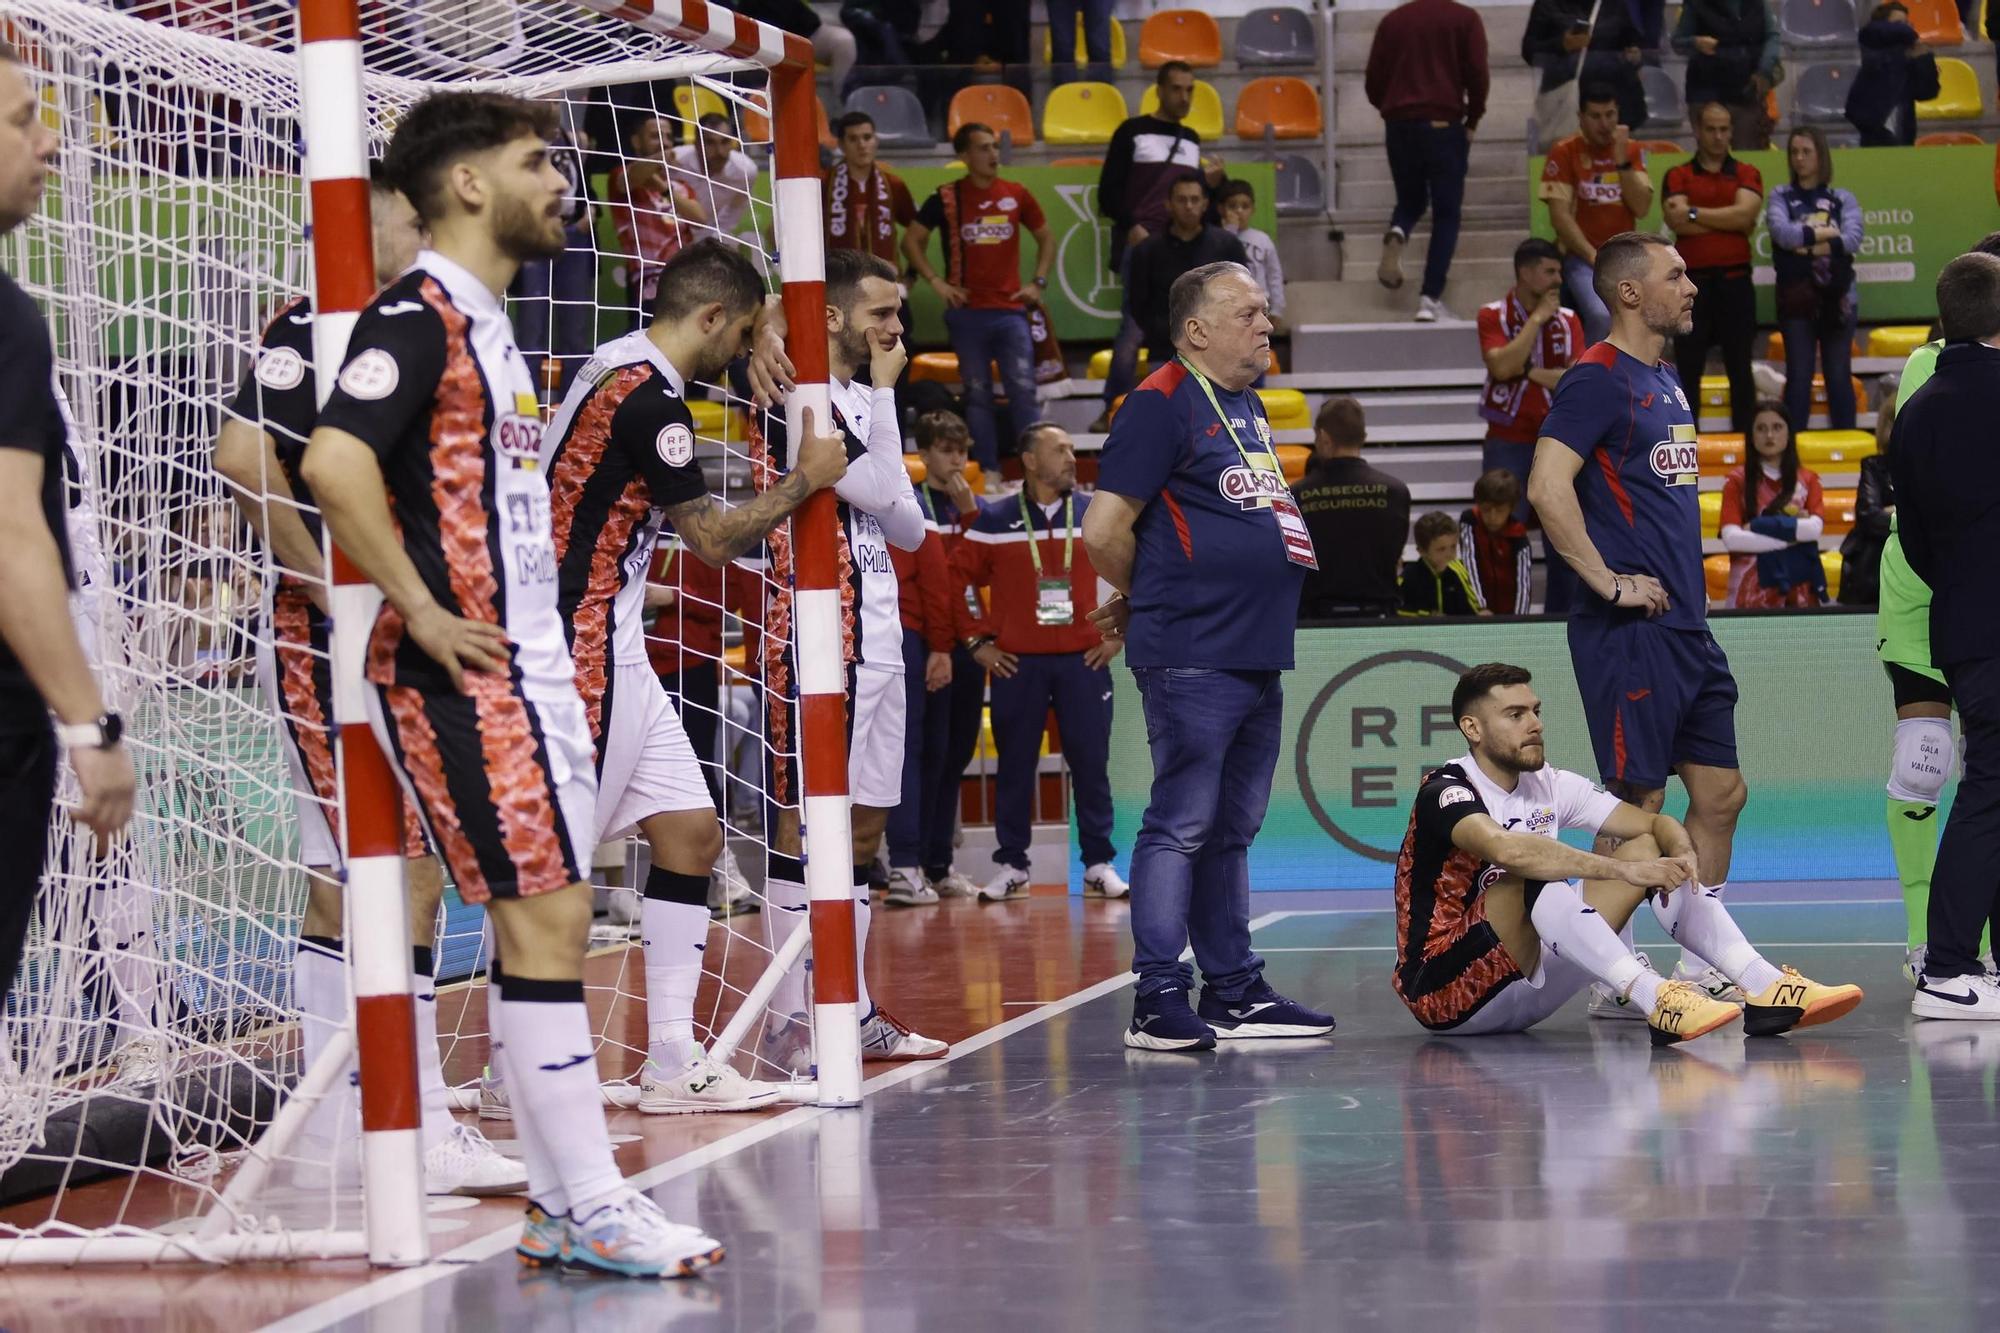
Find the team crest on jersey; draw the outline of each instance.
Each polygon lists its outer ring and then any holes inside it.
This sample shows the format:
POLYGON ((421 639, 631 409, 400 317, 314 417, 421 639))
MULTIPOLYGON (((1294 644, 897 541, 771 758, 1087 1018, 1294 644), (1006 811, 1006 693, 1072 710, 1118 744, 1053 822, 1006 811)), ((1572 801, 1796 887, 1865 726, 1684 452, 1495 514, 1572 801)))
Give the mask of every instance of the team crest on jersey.
POLYGON ((259 384, 277 391, 285 391, 298 387, 305 377, 305 362, 297 351, 288 347, 267 348, 259 355, 255 371, 255 378, 259 384))
POLYGON ((1546 836, 1553 832, 1555 821, 1555 811, 1551 808, 1543 807, 1532 811, 1528 816, 1525 823, 1525 831, 1531 834, 1546 836))
POLYGON ((1692 409, 1682 387, 1677 384, 1674 390, 1675 397, 1680 408, 1691 413, 1692 409))
POLYGON ((694 450, 694 437, 688 425, 676 422, 662 428, 656 438, 656 451, 663 462, 674 467, 684 467, 691 462, 694 450))
POLYGON ((1440 793, 1438 800, 1439 807, 1444 807, 1473 800, 1475 796, 1470 789, 1462 786, 1451 786, 1446 788, 1440 793))
POLYGON ((1272 431, 1267 419, 1260 415, 1253 417, 1253 423, 1260 441, 1268 449, 1271 443, 1272 431))
POLYGON ((1273 498, 1290 495, 1282 473, 1240 464, 1224 469, 1218 480, 1218 488, 1223 497, 1245 510, 1267 508, 1273 498))
POLYGON ((996 206, 1003 212, 1014 212, 1018 207, 1018 201, 1010 195, 997 200, 996 206))
POLYGON ((338 382, 341 389, 352 398, 364 401, 384 399, 395 390, 400 378, 400 368, 389 352, 380 348, 370 348, 357 355, 342 371, 338 382))
POLYGON ((1696 486, 1699 480, 1699 450, 1695 425, 1691 423, 1673 424, 1671 438, 1653 445, 1650 459, 1652 470, 1669 486, 1696 486))
POLYGON ((497 418, 490 434, 495 448, 501 455, 516 461, 538 461, 543 430, 538 419, 508 413, 497 418))

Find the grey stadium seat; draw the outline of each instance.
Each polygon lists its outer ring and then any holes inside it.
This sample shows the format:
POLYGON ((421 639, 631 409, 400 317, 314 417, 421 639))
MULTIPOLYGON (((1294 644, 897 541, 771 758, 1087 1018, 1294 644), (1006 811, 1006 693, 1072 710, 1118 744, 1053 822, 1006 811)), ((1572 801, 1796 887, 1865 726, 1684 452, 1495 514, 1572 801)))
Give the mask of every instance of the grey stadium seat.
POLYGON ((921 102, 912 90, 898 86, 864 86, 854 90, 845 100, 844 111, 861 111, 873 118, 879 142, 886 146, 930 146, 938 142, 931 130, 921 102))
POLYGON ((1682 127, 1687 119, 1682 82, 1672 72, 1657 66, 1645 65, 1640 67, 1640 76, 1647 106, 1647 128, 1682 127))
POLYGON ((1857 63, 1819 63, 1805 66, 1797 72, 1792 108, 1793 123, 1838 124, 1845 122, 1845 103, 1859 67, 1857 63))
POLYGON ((1283 154, 1274 159, 1275 179, 1275 211, 1280 216, 1315 216, 1325 212, 1326 201, 1322 177, 1316 164, 1309 158, 1300 154, 1283 154))
POLYGON ((1783 41, 1795 46, 1855 48, 1858 28, 1852 0, 1783 0, 1779 21, 1783 41))
POLYGON ((1311 14, 1296 8, 1282 6, 1256 9, 1239 20, 1236 32, 1235 54, 1238 65, 1244 67, 1308 65, 1318 62, 1317 35, 1311 14))

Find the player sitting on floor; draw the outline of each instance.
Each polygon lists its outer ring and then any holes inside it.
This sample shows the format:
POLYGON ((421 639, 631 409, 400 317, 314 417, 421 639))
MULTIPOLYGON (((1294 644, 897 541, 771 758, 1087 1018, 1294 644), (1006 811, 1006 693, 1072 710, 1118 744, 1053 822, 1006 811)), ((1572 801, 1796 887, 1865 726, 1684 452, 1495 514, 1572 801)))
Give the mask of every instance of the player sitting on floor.
POLYGON ((1451 699, 1453 715, 1471 751, 1430 773, 1422 783, 1398 862, 1396 885, 1398 954, 1392 986, 1424 1027, 1464 1035, 1522 1031, 1549 1017, 1593 980, 1601 981, 1646 1014, 1655 1046, 1700 1037, 1742 1017, 1748 1035, 1767 1036, 1835 1020, 1858 1006, 1863 992, 1854 985, 1826 986, 1768 962, 1748 943, 1716 895, 1697 886, 1695 851, 1685 827, 1664 813, 1648 813, 1545 761, 1540 701, 1524 668, 1490 662, 1462 675, 1451 699), (1649 900, 1671 938, 1717 966, 1748 998, 1745 1006, 1722 1002, 1691 982, 1663 980, 1617 936, 1641 902, 1649 900), (1622 839, 1609 857, 1574 849, 1557 840, 1565 827, 1622 839))

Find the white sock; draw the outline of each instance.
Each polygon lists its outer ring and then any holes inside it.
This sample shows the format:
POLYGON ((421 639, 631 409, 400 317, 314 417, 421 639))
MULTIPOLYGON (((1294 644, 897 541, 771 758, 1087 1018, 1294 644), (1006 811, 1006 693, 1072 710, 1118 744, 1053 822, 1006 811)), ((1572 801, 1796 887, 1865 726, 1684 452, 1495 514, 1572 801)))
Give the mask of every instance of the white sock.
MULTIPOLYGON (((345 1024, 348 1010, 347 982, 341 941, 319 937, 301 937, 293 964, 295 999, 301 1015, 301 1078, 317 1062, 338 1030, 345 1024)), ((354 1092, 357 1063, 352 1053, 329 1092, 311 1113, 301 1135, 322 1144, 340 1143, 352 1137, 358 1147, 358 1103, 354 1092)))
POLYGON ((872 906, 866 865, 857 865, 854 869, 855 932, 857 949, 856 970, 857 992, 857 1016, 864 1021, 873 1015, 874 1009, 868 990, 865 967, 867 938, 872 919, 872 906))
MULTIPOLYGON (((767 858, 765 929, 768 944, 774 953, 788 941, 793 933, 807 923, 809 901, 802 862, 798 858, 770 852, 767 858)), ((778 1013, 786 1016, 806 1012, 806 966, 796 964, 783 978, 774 993, 771 1005, 778 1013)))
POLYGON ((151 1036, 158 1032, 157 1002, 162 969, 151 948, 151 911, 150 890, 127 879, 109 878, 96 885, 97 923, 101 945, 107 950, 116 1008, 115 1015, 120 1040, 151 1036))
POLYGON ((412 989, 422 1111, 422 1138, 426 1151, 449 1138, 455 1123, 451 1111, 451 1099, 443 1076, 442 1055, 438 1035, 437 1000, 434 978, 434 951, 417 945, 413 948, 412 989))
POLYGON ((497 1087, 505 1088, 506 1077, 498 1052, 503 1040, 502 1027, 504 1016, 501 995, 504 982, 496 935, 491 916, 487 912, 482 925, 482 949, 488 973, 488 984, 483 989, 489 1047, 489 1055, 485 1072, 487 1081, 497 1087))
MULTIPOLYGON (((533 1117, 532 1108, 509 1098, 516 1139, 528 1178, 528 1197, 553 1217, 568 1212, 568 1197, 533 1117)), ((511 1058, 499 1033, 500 1016, 504 1010, 504 977, 496 959, 490 965, 487 999, 490 1037, 489 1076, 503 1085, 509 1083, 508 1067, 511 1058)))
POLYGON ((1661 978, 1637 958, 1596 910, 1585 902, 1575 887, 1566 881, 1552 881, 1543 886, 1531 910, 1531 921, 1541 939, 1557 956, 1565 958, 1629 998, 1649 1014, 1655 1006, 1661 978))
POLYGON ((1706 961, 1750 995, 1760 994, 1781 977, 1781 971, 1762 958, 1741 932, 1720 900, 1721 886, 1688 885, 1664 895, 1654 895, 1654 913, 1668 933, 1688 951, 1706 961))
POLYGON ((649 1055, 657 1069, 670 1076, 698 1055, 701 1049, 694 1035, 693 1011, 703 970, 704 951, 711 920, 706 906, 658 899, 649 895, 642 902, 642 940, 644 949, 649 1055))
POLYGON ((595 1045, 580 981, 526 980, 508 975, 503 986, 507 1061, 511 1072, 510 1103, 517 1117, 526 1111, 531 1131, 548 1157, 565 1196, 566 1210, 581 1218, 627 1189, 613 1158, 595 1060, 595 1045))

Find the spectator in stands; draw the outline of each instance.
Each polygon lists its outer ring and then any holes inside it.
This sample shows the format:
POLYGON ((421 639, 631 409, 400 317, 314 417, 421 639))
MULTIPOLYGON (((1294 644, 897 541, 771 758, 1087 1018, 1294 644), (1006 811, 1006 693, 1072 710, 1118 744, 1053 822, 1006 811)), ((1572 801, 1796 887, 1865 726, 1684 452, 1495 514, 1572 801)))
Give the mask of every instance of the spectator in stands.
POLYGON ((1593 83, 1616 91, 1619 123, 1641 126, 1649 114, 1640 73, 1645 51, 1657 44, 1657 30, 1648 42, 1638 9, 1619 0, 1534 0, 1523 34, 1520 55, 1538 74, 1535 105, 1536 149, 1545 153, 1560 139, 1573 131, 1580 87, 1593 83))
POLYGON ((1363 408, 1353 396, 1330 396, 1316 416, 1312 463, 1293 490, 1318 557, 1318 568, 1307 573, 1301 591, 1300 618, 1316 620, 1388 617, 1399 604, 1398 570, 1409 529, 1410 492, 1405 482, 1361 459, 1367 431, 1363 408))
POLYGON ((522 264, 511 293, 516 337, 538 391, 547 388, 544 367, 546 355, 554 353, 560 372, 552 390, 557 400, 566 392, 570 377, 586 360, 598 342, 596 323, 597 249, 594 234, 591 189, 580 151, 585 139, 577 120, 575 104, 567 100, 556 103, 562 117, 557 140, 551 143, 551 160, 568 182, 564 200, 565 252, 555 260, 537 260, 522 264))
POLYGON ((1254 189, 1249 182, 1238 179, 1224 180, 1215 197, 1223 228, 1237 237, 1245 251, 1252 276, 1264 289, 1269 300, 1269 315, 1274 324, 1282 323, 1285 303, 1284 279, 1281 260, 1275 243, 1269 235, 1249 225, 1255 205, 1254 189))
MULTIPOLYGON (((695 196, 712 218, 714 229, 726 238, 737 235, 750 208, 751 194, 760 173, 755 163, 741 148, 728 114, 711 111, 700 118, 698 142, 675 147, 669 157, 669 178, 695 196)), ((755 243, 759 255, 765 250, 759 234, 755 243)))
POLYGON ((1402 286, 1401 254, 1408 237, 1428 207, 1434 221, 1416 319, 1427 323, 1448 315, 1441 300, 1457 241, 1471 138, 1485 112, 1490 79, 1486 31, 1477 12, 1456 0, 1408 0, 1383 18, 1374 35, 1365 72, 1365 94, 1384 119, 1388 159, 1397 197, 1378 268, 1378 280, 1392 290, 1402 286))
POLYGON ((1419 558, 1405 563, 1402 574, 1400 615, 1410 617, 1487 615, 1472 587, 1472 576, 1459 558, 1459 528, 1449 515, 1441 511, 1433 511, 1420 516, 1413 531, 1419 558))
POLYGON ((1158 368, 1175 355, 1169 318, 1169 293, 1176 279, 1187 272, 1219 261, 1231 261, 1248 266, 1246 251, 1237 236, 1202 221, 1208 207, 1207 189, 1199 177, 1184 177, 1174 182, 1169 194, 1169 222, 1165 230, 1140 242, 1132 252, 1128 263, 1126 299, 1133 317, 1138 321, 1152 365, 1158 368))
POLYGON ((1857 35, 1862 58, 1845 103, 1845 116, 1860 134, 1860 147, 1912 146, 1917 134, 1916 102, 1937 94, 1937 69, 1935 57, 1921 40, 1903 4, 1878 4, 1857 35))
POLYGON ((1133 116, 1121 124, 1107 146, 1098 186, 1098 208, 1111 221, 1109 267, 1118 276, 1124 299, 1105 390, 1104 410, 1090 428, 1092 434, 1108 430, 1111 405, 1133 388, 1143 334, 1131 304, 1126 262, 1132 249, 1167 226, 1169 196, 1174 183, 1182 179, 1205 180, 1199 135, 1184 123, 1192 105, 1196 76, 1184 61, 1167 61, 1160 68, 1155 79, 1159 106, 1154 114, 1133 116))
POLYGON ((763 21, 809 40, 816 57, 828 63, 831 81, 842 97, 849 91, 848 79, 856 60, 857 47, 854 35, 843 25, 825 20, 807 0, 731 0, 730 8, 738 14, 763 21))
POLYGON ((1764 186, 1757 168, 1730 155, 1732 123, 1728 108, 1714 102, 1697 111, 1698 139, 1696 156, 1667 172, 1663 216, 1677 238, 1677 248, 1697 289, 1691 331, 1674 339, 1676 369, 1684 389, 1698 390, 1711 347, 1719 347, 1731 390, 1732 429, 1746 435, 1757 396, 1751 370, 1751 345, 1757 329, 1751 243, 1764 203, 1764 186))
POLYGON ((997 362, 1017 435, 1041 419, 1027 307, 1040 303, 1055 256, 1050 229, 1035 196, 1021 184, 999 179, 999 139, 988 125, 967 121, 951 141, 967 172, 938 186, 904 233, 903 250, 908 263, 945 302, 944 318, 966 392, 966 411, 979 463, 991 478, 999 475, 999 449, 990 366, 997 362), (1026 230, 1038 246, 1034 276, 1027 284, 1021 280, 1021 231, 1026 230), (933 269, 924 250, 933 231, 939 234, 946 263, 943 275, 933 269))
POLYGON ((1050 39, 1053 83, 1058 86, 1077 79, 1075 56, 1077 20, 1081 15, 1087 63, 1084 78, 1101 83, 1113 80, 1111 23, 1116 0, 1045 0, 1050 39))
POLYGON ((991 608, 975 620, 968 643, 979 666, 991 673, 991 724, 997 756, 995 876, 978 891, 981 902, 1001 901, 1026 890, 1039 758, 1050 711, 1054 711, 1075 806, 1086 892, 1122 899, 1130 891, 1113 864, 1113 810, 1108 772, 1112 693, 1108 665, 1123 647, 1121 638, 1106 638, 1088 618, 1098 605, 1098 577, 1080 537, 1091 496, 1076 491, 1074 442, 1062 428, 1046 422, 1024 431, 1019 444, 1025 484, 1015 495, 985 500, 957 552, 957 573, 965 587, 988 587, 991 608))
POLYGON ((1772 124, 1767 113, 1766 96, 1780 79, 1780 29, 1768 0, 1685 0, 1671 42, 1674 52, 1688 59, 1685 94, 1693 128, 1699 133, 1701 109, 1716 102, 1728 109, 1732 120, 1731 146, 1738 151, 1768 148, 1772 124))
POLYGON ((1587 343, 1600 342, 1610 331, 1610 312, 1592 287, 1597 248, 1613 236, 1634 229, 1637 218, 1649 211, 1654 193, 1641 148, 1631 142, 1629 127, 1619 121, 1616 94, 1597 84, 1582 89, 1578 134, 1559 142, 1548 157, 1537 192, 1546 205, 1563 257, 1563 274, 1572 305, 1581 318, 1587 343))
POLYGON ((1830 424, 1835 429, 1853 429, 1858 409, 1851 376, 1852 345, 1858 317, 1858 293, 1854 262, 1864 240, 1864 212, 1852 192, 1832 187, 1833 163, 1824 132, 1816 127, 1794 127, 1788 139, 1790 183, 1773 190, 1766 212, 1774 264, 1776 314, 1785 345, 1787 368, 1785 404, 1792 421, 1808 421, 1816 353, 1825 388, 1830 424))
POLYGON ((1524 485, 1512 471, 1497 469, 1484 472, 1474 485, 1472 506, 1459 517, 1459 561, 1470 575, 1474 602, 1491 612, 1519 615, 1530 614, 1532 593, 1532 560, 1526 525, 1514 514, 1524 485))
POLYGON ((1882 382, 1875 431, 1877 453, 1861 460, 1852 526, 1840 546, 1842 565, 1837 602, 1849 606, 1877 606, 1880 600, 1880 567, 1895 515, 1895 497, 1890 464, 1893 426, 1896 414, 1898 386, 1893 375, 1882 382))
POLYGON ((626 260, 623 282, 629 301, 641 311, 642 322, 649 322, 661 269, 690 239, 683 223, 707 224, 709 215, 684 184, 669 180, 664 145, 672 132, 663 118, 651 115, 637 122, 631 136, 631 157, 610 173, 606 192, 626 260))
POLYGON ((896 230, 915 221, 916 209, 908 187, 896 173, 877 162, 878 142, 874 120, 863 112, 850 112, 838 118, 832 127, 840 145, 840 157, 825 178, 823 203, 828 248, 862 250, 900 266, 896 230))
POLYGON ((1479 309, 1477 323, 1481 353, 1487 372, 1479 414, 1488 424, 1482 455, 1482 471, 1504 470, 1516 478, 1517 519, 1528 519, 1525 491, 1541 423, 1547 415, 1555 386, 1568 367, 1575 364, 1585 345, 1584 327, 1575 312, 1561 305, 1563 269, 1561 253, 1547 240, 1531 237, 1518 245, 1513 258, 1515 285, 1506 296, 1479 309))
POLYGON ((1730 555, 1729 608, 1815 608, 1825 600, 1826 588, 1818 545, 1824 522, 1824 499, 1819 476, 1801 464, 1788 413, 1782 404, 1767 400, 1756 405, 1749 437, 1751 459, 1726 477, 1721 503, 1720 536, 1730 555))
POLYGON ((856 43, 856 84, 879 80, 889 82, 908 80, 924 15, 922 0, 847 0, 839 10, 840 21, 854 36, 856 43))

